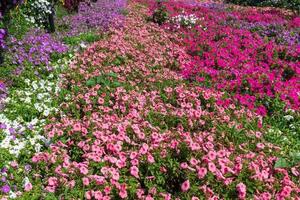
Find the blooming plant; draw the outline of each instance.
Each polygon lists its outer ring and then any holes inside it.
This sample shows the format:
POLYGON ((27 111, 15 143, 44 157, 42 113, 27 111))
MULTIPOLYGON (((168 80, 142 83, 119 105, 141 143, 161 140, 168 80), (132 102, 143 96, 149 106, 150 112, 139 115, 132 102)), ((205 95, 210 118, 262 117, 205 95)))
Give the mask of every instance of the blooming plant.
POLYGON ((188 15, 186 15, 183 13, 181 14, 180 14, 171 18, 170 21, 170 23, 173 23, 175 27, 175 28, 180 29, 182 27, 192 28, 199 20, 196 16, 192 14, 188 15))
POLYGON ((24 13, 26 20, 34 24, 38 27, 45 28, 48 26, 49 15, 54 15, 54 10, 53 6, 49 0, 28 0, 26 4, 25 3, 24 13))
POLYGON ((184 37, 185 46, 190 54, 193 58, 192 62, 182 68, 182 72, 184 76, 190 79, 195 79, 204 84, 207 82, 214 87, 228 92, 243 105, 247 106, 251 109, 255 109, 259 113, 264 115, 268 112, 268 108, 264 103, 264 97, 280 97, 290 108, 299 109, 299 84, 295 84, 299 81, 299 36, 296 34, 292 40, 292 31, 298 31, 295 29, 286 31, 289 39, 283 35, 285 32, 277 33, 272 32, 257 34, 257 31, 252 31, 243 28, 243 23, 249 25, 260 23, 270 26, 275 23, 287 26, 294 20, 289 21, 280 14, 272 14, 268 11, 262 12, 249 10, 244 10, 240 12, 229 12, 226 10, 216 10, 199 5, 195 7, 183 2, 175 2, 171 1, 164 4, 171 16, 176 16, 184 10, 187 13, 196 15, 198 17, 203 17, 205 22, 204 26, 209 26, 209 30, 203 30, 202 26, 195 26, 192 30, 181 27, 180 31, 184 37), (233 19, 235 26, 228 24, 233 19), (240 22, 242 22, 240 27, 236 25, 240 22), (272 40, 275 36, 276 40, 272 40))
POLYGON ((157 2, 153 0, 115 1, 99 0, 95 2, 81 2, 76 13, 61 13, 62 6, 57 8, 58 24, 56 33, 51 34, 29 27, 30 32, 24 36, 8 37, 6 67, 0 69, 0 77, 6 81, 0 81, 0 200, 15 199, 137 199, 146 200, 163 199, 167 200, 193 199, 248 199, 263 200, 300 199, 300 148, 299 135, 300 129, 299 100, 299 43, 297 39, 300 18, 280 10, 245 8, 219 3, 174 0, 157 2), (10 74, 10 67, 16 70, 10 74))
POLYGON ((0 48, 4 48, 5 46, 5 42, 4 44, 5 40, 6 32, 4 28, 4 27, 2 20, 2 16, 0 12, 0 48))
POLYGON ((126 0, 116 0, 112 1, 108 0, 102 0, 92 4, 92 6, 85 2, 80 2, 78 10, 78 14, 74 15, 70 15, 65 17, 57 23, 61 25, 65 25, 70 28, 67 31, 67 36, 72 36, 79 35, 86 32, 93 30, 96 32, 100 30, 103 31, 107 31, 111 27, 117 27, 122 25, 123 12, 126 4, 126 0))
POLYGON ((66 53, 67 49, 66 45, 62 44, 62 43, 55 40, 50 34, 44 33, 39 30, 33 30, 25 36, 20 42, 16 38, 10 37, 10 46, 12 47, 7 50, 11 55, 11 60, 13 64, 17 65, 16 74, 20 74, 26 66, 35 67, 37 71, 42 71, 44 70, 49 71, 53 70, 50 64, 51 55, 55 54, 66 53))
MULTIPOLYGON (((298 176, 289 173, 291 169, 274 168, 281 150, 276 146, 263 140, 262 117, 242 106, 238 108, 232 102, 227 106, 218 104, 225 94, 214 89, 209 89, 189 83, 174 71, 180 66, 189 63, 191 57, 179 46, 174 43, 175 35, 166 33, 155 24, 145 22, 141 17, 147 11, 142 7, 134 7, 133 4, 121 30, 113 30, 109 38, 96 42, 70 65, 71 69, 66 73, 63 88, 71 93, 70 100, 62 104, 63 117, 54 118, 44 131, 53 142, 49 151, 37 153, 32 159, 36 168, 42 171, 46 168, 50 171, 45 175, 44 187, 47 192, 56 196, 67 190, 71 192, 63 194, 64 198, 107 199, 170 199, 174 198, 187 199, 214 198, 235 199, 258 198, 265 195, 265 199, 277 198, 297 197, 299 186, 295 181, 298 176)), ((295 168, 296 175, 299 170, 298 164, 295 168)))
POLYGON ((22 179, 22 184, 17 186, 18 182, 12 178, 14 175, 23 177, 29 173, 31 167, 29 159, 34 153, 42 151, 45 148, 50 145, 51 141, 43 135, 43 128, 46 124, 46 118, 58 109, 57 96, 60 92, 59 85, 59 80, 57 76, 58 72, 66 68, 70 61, 72 55, 60 60, 56 63, 52 63, 54 70, 46 79, 35 80, 23 79, 23 88, 17 89, 10 89, 8 97, 2 102, 6 106, 1 110, 0 119, 0 132, 1 138, 0 147, 0 151, 3 156, 0 157, 1 164, 0 166, 1 170, 0 175, 2 178, 0 185, 2 188, 2 194, 7 194, 11 197, 22 195, 22 191, 28 191, 32 189, 32 186, 28 179, 22 179), (17 175, 14 171, 18 167, 22 169, 17 175))

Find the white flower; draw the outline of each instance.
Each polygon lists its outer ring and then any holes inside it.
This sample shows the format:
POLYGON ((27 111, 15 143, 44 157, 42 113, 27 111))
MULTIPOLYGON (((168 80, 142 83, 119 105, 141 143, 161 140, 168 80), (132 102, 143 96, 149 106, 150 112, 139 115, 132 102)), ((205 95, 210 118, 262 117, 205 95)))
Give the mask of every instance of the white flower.
POLYGON ((80 45, 81 48, 87 48, 87 47, 85 43, 81 42, 80 45))
POLYGON ((50 113, 50 111, 48 110, 44 110, 43 115, 47 117, 50 113))
POLYGON ((17 196, 15 192, 10 191, 9 193, 9 197, 13 199, 15 199, 17 196))
POLYGON ((290 115, 287 115, 283 117, 288 121, 295 119, 294 118, 294 117, 290 115))
POLYGON ((35 145, 35 150, 37 153, 40 152, 42 145, 38 143, 35 145))

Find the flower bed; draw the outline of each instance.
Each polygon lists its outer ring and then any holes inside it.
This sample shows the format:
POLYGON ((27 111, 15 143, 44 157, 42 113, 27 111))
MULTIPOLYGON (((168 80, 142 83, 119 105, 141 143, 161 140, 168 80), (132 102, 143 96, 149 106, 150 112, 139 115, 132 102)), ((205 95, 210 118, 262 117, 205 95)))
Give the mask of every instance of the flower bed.
MULTIPOLYGON (((202 4, 192 5, 182 2, 176 2, 170 1, 164 4, 170 17, 180 16, 182 12, 193 15, 202 20, 198 20, 198 24, 194 25, 192 29, 181 26, 180 30, 175 30, 182 33, 187 51, 193 58, 192 62, 182 67, 182 72, 185 77, 191 79, 207 84, 219 90, 226 91, 236 100, 251 109, 255 109, 259 113, 263 115, 270 111, 268 107, 265 103, 265 99, 269 97, 273 98, 278 97, 288 105, 286 106, 295 109, 299 108, 299 84, 300 79, 299 74, 299 57, 300 49, 299 26, 293 26, 294 22, 298 20, 298 16, 285 16, 277 11, 258 11, 253 8, 237 10, 236 9, 230 10, 224 6, 219 9, 215 9, 215 4, 212 8, 202 4)), ((165 23, 167 29, 174 27, 174 23, 165 23)), ((152 10, 156 10, 155 5, 152 1, 152 10)))
POLYGON ((72 101, 66 101, 62 108, 65 117, 52 119, 52 123, 48 125, 45 130, 53 143, 49 151, 36 154, 32 160, 36 165, 36 169, 44 173, 45 191, 54 196, 63 194, 64 198, 107 199, 195 199, 206 198, 216 199, 220 198, 231 199, 259 198, 269 199, 273 198, 283 199, 289 196, 298 197, 299 186, 296 180, 299 172, 299 167, 282 169, 278 157, 281 149, 270 143, 264 141, 261 117, 244 107, 238 108, 232 103, 227 106, 217 105, 217 101, 223 97, 224 93, 194 85, 185 81, 176 72, 180 66, 188 64, 191 57, 172 41, 176 40, 176 35, 167 34, 156 25, 145 23, 143 17, 147 10, 139 5, 130 7, 131 11, 124 23, 123 29, 113 31, 110 37, 94 44, 70 65, 72 70, 64 75, 66 79, 64 86, 70 93, 72 101))
POLYGON ((299 73, 298 41, 294 33, 298 33, 299 18, 284 15, 276 11, 262 11, 233 8, 225 4, 176 1, 164 4, 151 19, 162 26, 152 23, 148 17, 155 7, 155 3, 147 0, 148 7, 132 0, 127 7, 125 1, 99 1, 90 5, 82 3, 77 14, 66 16, 60 20, 57 34, 47 34, 34 31, 18 39, 12 38, 6 67, 23 67, 15 73, 6 73, 10 88, 0 82, 0 103, 2 107, 0 118, 0 200, 13 199, 160 199, 196 199, 300 199, 299 179, 300 175, 299 137, 300 125, 297 96, 299 73), (110 30, 105 35, 102 30, 110 30))
MULTIPOLYGON (((50 122, 53 115, 58 116, 60 113, 60 102, 69 100, 65 90, 61 90, 60 86, 63 79, 61 72, 69 68, 70 60, 72 60, 76 51, 80 51, 85 48, 87 44, 99 40, 100 36, 103 32, 92 33, 92 30, 108 30, 108 21, 107 24, 99 23, 89 27, 82 28, 71 23, 72 29, 77 31, 77 34, 72 37, 68 37, 70 32, 59 32, 55 34, 49 34, 37 28, 31 27, 25 27, 30 31, 25 35, 16 33, 10 34, 7 38, 7 54, 4 66, 1 66, 1 77, 4 81, 0 81, 0 154, 0 199, 13 199, 17 198, 30 199, 42 194, 37 192, 33 196, 31 192, 41 189, 42 184, 39 180, 37 172, 32 166, 32 157, 35 153, 47 150, 52 142, 44 133, 44 128, 50 122), (76 42, 78 37, 81 42, 76 42), (18 36, 13 38, 12 34, 18 36)), ((121 13, 117 16, 113 10, 105 12, 110 21, 120 17, 121 13)), ((71 17, 75 18, 87 11, 81 11, 71 17)), ((125 6, 124 1, 120 1, 115 5, 125 6)), ((99 3, 94 6, 105 5, 109 3, 102 1, 103 4, 99 3)), ((22 19, 23 15, 13 14, 22 19)), ((111 2, 106 8, 111 8, 111 2)), ((119 23, 109 25, 112 27, 119 23)), ((90 10, 96 9, 92 7, 89 7, 90 10)), ((16 27, 8 27, 13 30, 16 27)), ((96 17, 91 15, 90 18, 96 17)), ((30 2, 26 6, 30 6, 30 2)))

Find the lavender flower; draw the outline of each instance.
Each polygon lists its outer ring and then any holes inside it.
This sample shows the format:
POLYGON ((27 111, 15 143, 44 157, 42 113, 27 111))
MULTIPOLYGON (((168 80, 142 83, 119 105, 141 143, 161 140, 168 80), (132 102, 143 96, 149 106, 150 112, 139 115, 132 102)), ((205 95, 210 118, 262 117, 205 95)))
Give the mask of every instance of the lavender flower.
POLYGON ((35 29, 26 35, 23 39, 19 41, 14 38, 10 38, 9 52, 12 56, 12 63, 20 66, 16 70, 15 74, 20 74, 22 71, 22 69, 27 62, 31 63, 34 66, 48 66, 51 58, 51 54, 56 53, 63 53, 67 51, 67 47, 60 42, 55 40, 50 34, 44 33, 39 30, 35 29))
POLYGON ((72 36, 77 35, 81 33, 90 31, 91 30, 99 30, 103 31, 107 30, 112 27, 120 26, 123 18, 122 12, 126 5, 126 0, 98 0, 97 2, 90 5, 88 3, 82 2, 80 3, 79 8, 78 14, 70 16, 67 16, 57 23, 62 24, 66 24, 71 27, 67 34, 67 35, 72 36))
POLYGON ((10 191, 10 186, 9 185, 5 185, 1 187, 1 191, 4 193, 9 193, 10 191))

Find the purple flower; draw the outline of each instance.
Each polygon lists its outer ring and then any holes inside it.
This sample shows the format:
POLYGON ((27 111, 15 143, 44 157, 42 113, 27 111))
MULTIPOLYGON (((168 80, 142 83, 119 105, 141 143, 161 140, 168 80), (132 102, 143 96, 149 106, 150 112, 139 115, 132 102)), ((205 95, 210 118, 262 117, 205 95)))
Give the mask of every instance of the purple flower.
POLYGON ((1 169, 1 173, 5 173, 9 170, 5 167, 4 167, 1 169))
POLYGON ((9 130, 10 134, 11 134, 15 133, 15 129, 13 128, 9 128, 9 130))
POLYGON ((5 176, 4 175, 1 179, 2 182, 6 182, 6 180, 7 180, 5 176))
POLYGON ((120 26, 123 18, 122 11, 125 7, 128 1, 125 0, 98 0, 97 2, 90 5, 82 1, 79 6, 79 12, 75 15, 70 16, 66 16, 64 19, 59 22, 59 24, 64 24, 69 26, 71 30, 68 30, 66 34, 70 36, 77 35, 81 33, 90 31, 92 29, 100 30, 104 31, 109 29, 111 27, 116 27, 120 26))
POLYGON ((45 66, 49 65, 51 58, 52 53, 63 53, 67 51, 67 47, 50 35, 39 30, 33 30, 27 34, 21 41, 17 40, 14 38, 10 38, 8 51, 12 56, 12 63, 19 65, 14 74, 20 74, 23 70, 25 62, 29 62, 34 66, 45 66))
POLYGON ((4 123, 0 123, 0 128, 2 129, 6 129, 7 127, 4 123))
POLYGON ((10 186, 8 185, 4 185, 3 187, 2 185, 1 191, 4 193, 9 193, 10 191, 10 186))
POLYGON ((25 171, 29 172, 29 170, 30 172, 32 168, 31 165, 27 164, 26 166, 25 164, 25 171))

